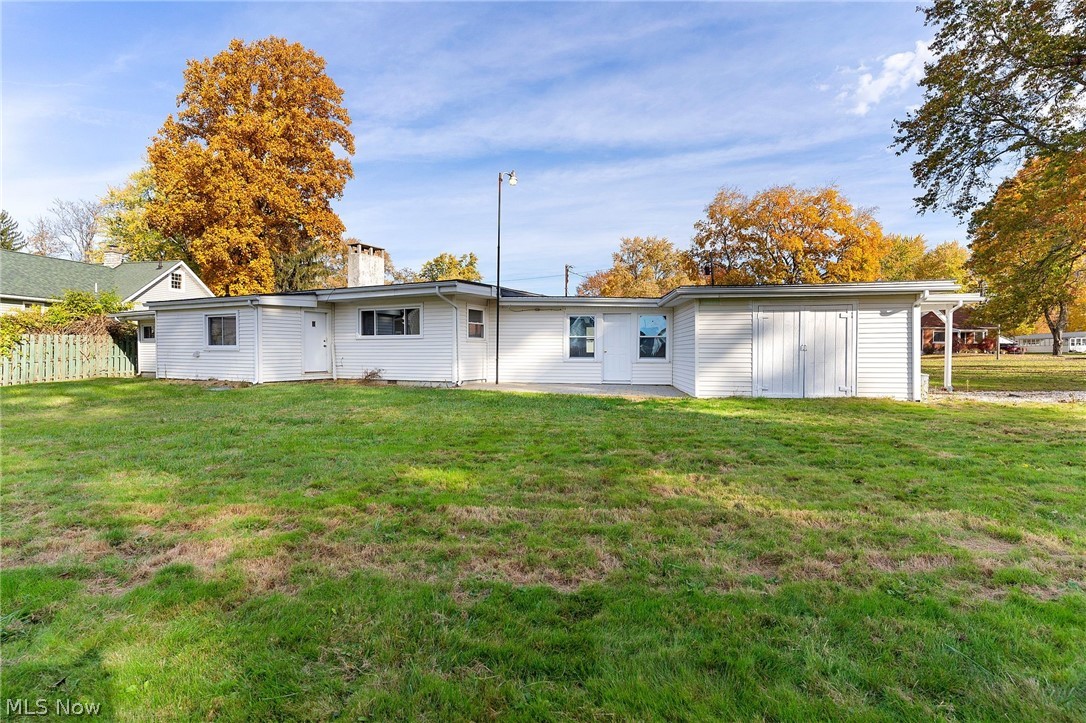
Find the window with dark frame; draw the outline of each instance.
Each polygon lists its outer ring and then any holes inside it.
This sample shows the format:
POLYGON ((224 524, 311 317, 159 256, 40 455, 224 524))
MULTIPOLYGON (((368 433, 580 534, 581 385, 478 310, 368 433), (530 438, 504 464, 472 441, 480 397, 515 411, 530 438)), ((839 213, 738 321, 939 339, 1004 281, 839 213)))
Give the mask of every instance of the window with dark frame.
POLYGON ((142 331, 142 338, 145 340, 155 340, 155 327, 152 325, 145 325, 141 327, 142 331))
POLYGON ((468 325, 467 329, 469 338, 475 338, 482 339, 485 335, 485 322, 484 311, 480 309, 468 309, 467 320, 468 325))
POLYGON ((595 358, 595 317, 588 315, 568 316, 569 326, 569 336, 568 349, 570 358, 595 358))
POLYGON ((421 335, 421 310, 418 306, 392 309, 366 309, 360 310, 359 332, 360 336, 416 336, 421 335))
POLYGON ((667 317, 663 315, 639 315, 639 359, 667 359, 667 317))
POLYGON ((182 289, 182 274, 179 272, 171 272, 170 279, 171 288, 179 290, 182 289))
POLYGON ((207 338, 208 346, 237 346, 237 315, 207 316, 207 338))

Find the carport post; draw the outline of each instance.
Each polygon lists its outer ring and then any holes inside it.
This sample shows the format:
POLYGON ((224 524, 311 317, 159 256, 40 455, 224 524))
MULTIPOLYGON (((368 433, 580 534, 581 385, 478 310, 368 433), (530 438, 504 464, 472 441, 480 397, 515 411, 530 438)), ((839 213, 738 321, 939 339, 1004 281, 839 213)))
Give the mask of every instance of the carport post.
POLYGON ((955 311, 963 305, 963 302, 959 302, 951 306, 948 306, 945 312, 944 361, 944 389, 949 392, 953 392, 952 377, 953 332, 953 316, 955 311))

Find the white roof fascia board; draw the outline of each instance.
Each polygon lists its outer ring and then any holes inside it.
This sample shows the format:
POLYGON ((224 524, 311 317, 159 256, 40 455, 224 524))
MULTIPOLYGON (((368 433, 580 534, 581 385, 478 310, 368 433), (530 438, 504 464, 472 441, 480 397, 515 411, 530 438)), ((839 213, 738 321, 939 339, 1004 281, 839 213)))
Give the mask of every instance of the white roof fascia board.
POLYGON ((951 280, 934 280, 932 281, 835 283, 825 284, 787 284, 748 286, 692 286, 680 287, 670 292, 659 300, 661 306, 673 304, 684 299, 703 298, 786 298, 822 296, 919 294, 925 292, 955 292, 959 285, 951 280))
POLYGON ((34 297, 11 294, 0 294, 0 298, 7 299, 13 299, 21 301, 47 302, 52 303, 58 302, 61 300, 57 298, 39 297, 34 297))
POLYGON ((298 294, 296 295, 254 295, 231 297, 204 297, 188 299, 166 300, 147 302, 148 308, 154 310, 170 310, 260 305, 265 306, 308 308, 315 308, 318 300, 314 294, 298 294))
POLYGON ((415 285, 392 284, 379 286, 359 287, 325 290, 315 292, 319 300, 333 303, 338 302, 410 296, 436 295, 437 289, 441 289, 442 293, 492 298, 496 295, 492 287, 449 281, 415 285))
POLYGON ((502 306, 518 306, 537 308, 606 306, 614 307, 655 308, 659 306, 659 299, 651 298, 607 297, 544 297, 503 297, 501 301, 502 306))

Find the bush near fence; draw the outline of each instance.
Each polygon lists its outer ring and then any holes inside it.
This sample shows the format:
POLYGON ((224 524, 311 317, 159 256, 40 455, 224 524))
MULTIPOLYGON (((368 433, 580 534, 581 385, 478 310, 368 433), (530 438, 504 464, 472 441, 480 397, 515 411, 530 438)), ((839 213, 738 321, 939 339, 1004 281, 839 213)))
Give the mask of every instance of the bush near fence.
POLYGON ((10 356, 0 359, 0 384, 6 385, 86 379, 101 377, 125 377, 137 375, 136 339, 132 338, 115 339, 110 336, 97 336, 62 334, 29 334, 11 350, 10 356))

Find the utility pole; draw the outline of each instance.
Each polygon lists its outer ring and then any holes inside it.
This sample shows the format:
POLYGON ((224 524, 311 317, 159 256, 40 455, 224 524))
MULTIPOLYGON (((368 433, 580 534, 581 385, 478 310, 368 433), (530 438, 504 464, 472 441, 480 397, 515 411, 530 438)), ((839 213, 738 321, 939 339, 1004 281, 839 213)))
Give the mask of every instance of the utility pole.
POLYGON ((565 264, 564 283, 564 296, 569 297, 569 278, 570 272, 573 267, 569 264, 565 264))

